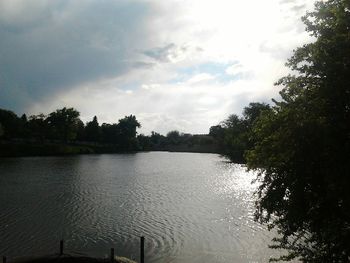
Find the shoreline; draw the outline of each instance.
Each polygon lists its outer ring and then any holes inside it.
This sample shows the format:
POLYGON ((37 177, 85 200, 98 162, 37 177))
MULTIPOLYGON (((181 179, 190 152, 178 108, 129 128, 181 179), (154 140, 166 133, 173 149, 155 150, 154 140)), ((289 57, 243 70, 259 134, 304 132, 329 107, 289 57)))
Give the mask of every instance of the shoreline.
POLYGON ((109 258, 99 258, 84 256, 61 255, 55 254, 57 255, 53 255, 38 257, 20 257, 5 261, 7 263, 108 263, 106 262, 115 263, 137 263, 136 261, 123 257, 115 256, 113 261, 109 258))
POLYGON ((209 146, 204 147, 199 145, 190 146, 186 145, 173 145, 146 149, 130 150, 128 151, 122 150, 116 145, 85 143, 75 143, 41 142, 15 141, 0 141, 0 157, 3 158, 19 157, 62 156, 76 155, 97 154, 123 154, 154 151, 177 152, 202 153, 208 153, 221 154, 216 146, 216 145, 209 146))

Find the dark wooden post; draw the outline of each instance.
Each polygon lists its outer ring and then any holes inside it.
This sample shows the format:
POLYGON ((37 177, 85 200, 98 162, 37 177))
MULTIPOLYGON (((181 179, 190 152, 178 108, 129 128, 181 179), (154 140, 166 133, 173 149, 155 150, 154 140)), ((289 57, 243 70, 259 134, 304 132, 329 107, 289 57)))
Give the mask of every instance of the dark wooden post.
POLYGON ((144 263, 144 242, 145 238, 143 236, 139 239, 141 239, 141 244, 140 251, 141 249, 140 254, 140 262, 143 263, 144 263))
POLYGON ((114 262, 115 258, 114 260, 114 248, 111 248, 110 259, 111 262, 114 262))
POLYGON ((6 263, 6 256, 3 256, 3 263, 6 263))
POLYGON ((63 255, 63 240, 60 240, 60 255, 63 255))

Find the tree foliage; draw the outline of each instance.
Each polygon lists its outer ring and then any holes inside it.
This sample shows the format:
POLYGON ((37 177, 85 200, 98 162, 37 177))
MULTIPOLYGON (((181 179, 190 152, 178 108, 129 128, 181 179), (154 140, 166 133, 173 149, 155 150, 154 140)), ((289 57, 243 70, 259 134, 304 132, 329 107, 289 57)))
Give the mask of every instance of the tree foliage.
POLYGON ((0 109, 0 137, 6 140, 19 140, 24 142, 43 143, 48 142, 63 143, 67 144, 72 143, 87 143, 91 146, 91 143, 98 144, 102 147, 102 144, 108 144, 113 151, 133 151, 138 149, 137 140, 137 129, 142 126, 133 115, 127 116, 119 120, 118 123, 108 124, 104 123, 100 126, 96 116, 89 122, 85 125, 79 118, 80 114, 75 108, 64 108, 52 112, 48 115, 41 114, 33 115, 28 118, 24 113, 20 118, 13 112, 8 110, 0 109))
POLYGON ((2 125, 3 136, 6 138, 9 138, 15 135, 16 136, 19 132, 21 124, 21 121, 16 114, 11 111, 3 109, 0 109, 0 122, 2 125))
POLYGON ((221 153, 227 156, 234 162, 243 163, 245 162, 244 155, 247 150, 253 146, 253 142, 250 135, 252 127, 255 122, 260 116, 261 113, 265 111, 270 110, 270 106, 267 104, 254 102, 256 103, 250 103, 243 111, 243 117, 239 117, 238 115, 234 114, 230 115, 227 119, 223 121, 218 125, 210 127, 209 135, 213 136, 218 144, 220 148, 221 153))
POLYGON ((169 143, 174 144, 179 144, 180 142, 180 135, 179 131, 175 130, 168 132, 166 136, 167 139, 169 143))
POLYGON ((100 131, 99 122, 98 124, 97 116, 94 116, 92 121, 87 123, 85 129, 85 138, 87 141, 91 141, 95 142, 99 141, 101 136, 100 131))
POLYGON ((46 120, 51 130, 53 138, 58 138, 66 142, 70 140, 74 140, 75 139, 77 135, 79 119, 80 113, 76 110, 73 108, 68 108, 64 107, 64 108, 56 110, 55 112, 50 113, 47 119, 46 120))
POLYGON ((272 227, 276 227, 281 237, 275 239, 272 247, 287 249, 289 253, 279 259, 286 260, 298 258, 305 262, 350 262, 350 195, 348 191, 350 184, 350 166, 349 162, 350 152, 350 1, 341 0, 317 1, 314 11, 307 14, 303 19, 309 32, 315 37, 315 41, 298 48, 288 62, 288 66, 297 73, 282 78, 277 84, 282 86, 281 101, 276 101, 271 111, 265 111, 255 123, 252 133, 255 145, 247 154, 248 167, 259 171, 258 179, 261 183, 258 193, 256 218, 272 227))
POLYGON ((35 139, 37 139, 41 141, 45 140, 49 132, 49 130, 46 118, 48 117, 43 114, 38 114, 40 115, 33 115, 29 117, 28 126, 27 124, 29 131, 29 137, 35 139))
POLYGON ((136 137, 137 133, 136 129, 141 127, 141 124, 139 123, 134 115, 129 115, 131 116, 127 116, 122 119, 120 119, 117 125, 118 137, 117 135, 119 146, 124 150, 130 150, 135 149, 137 148, 137 144, 136 137))
POLYGON ((0 122, 0 136, 1 138, 4 134, 4 130, 2 125, 0 122))

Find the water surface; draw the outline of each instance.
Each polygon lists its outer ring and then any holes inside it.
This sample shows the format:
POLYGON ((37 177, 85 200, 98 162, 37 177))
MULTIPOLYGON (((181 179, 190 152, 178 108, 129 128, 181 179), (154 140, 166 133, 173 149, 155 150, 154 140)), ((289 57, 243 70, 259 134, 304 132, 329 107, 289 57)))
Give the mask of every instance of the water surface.
POLYGON ((81 253, 92 256, 107 256, 110 248, 114 247, 117 254, 139 259, 139 236, 145 236, 146 262, 203 262, 266 262, 274 252, 266 247, 273 235, 253 220, 254 206, 252 195, 256 187, 251 184, 254 174, 246 172, 244 167, 230 163, 219 155, 211 154, 152 152, 149 153, 100 155, 88 155, 64 157, 33 157, 0 159, 0 253, 9 257, 50 254, 57 252, 60 239, 65 239, 66 253, 75 254, 81 253))

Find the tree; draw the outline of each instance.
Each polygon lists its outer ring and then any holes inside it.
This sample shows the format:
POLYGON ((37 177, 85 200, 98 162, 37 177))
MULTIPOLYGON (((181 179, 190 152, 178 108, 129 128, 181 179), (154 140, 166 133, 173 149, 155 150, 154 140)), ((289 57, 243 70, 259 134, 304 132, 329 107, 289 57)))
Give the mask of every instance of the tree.
POLYGON ((232 113, 226 120, 221 123, 221 126, 225 129, 224 136, 224 153, 233 161, 239 163, 243 163, 244 159, 243 157, 244 153, 247 148, 247 128, 246 124, 244 120, 238 116, 232 113))
POLYGON ((103 123, 101 126, 101 140, 106 143, 111 143, 116 144, 117 142, 118 136, 119 134, 117 124, 111 124, 103 123))
POLYGON ((8 110, 2 109, 0 109, 0 123, 1 121, 3 127, 4 137, 9 139, 10 138, 14 138, 18 137, 20 125, 21 123, 20 118, 13 112, 8 110))
POLYGON ((211 126, 209 130, 209 135, 213 137, 215 139, 222 140, 220 139, 224 137, 224 128, 220 125, 214 125, 216 126, 211 126))
POLYGON ((38 139, 38 140, 42 141, 45 139, 46 139, 48 131, 48 125, 46 120, 46 116, 44 114, 41 114, 37 115, 33 115, 29 117, 28 125, 29 135, 30 138, 38 139))
POLYGON ((173 145, 179 144, 180 140, 180 135, 179 131, 175 130, 168 132, 166 136, 167 139, 167 143, 173 145))
POLYGON ((244 108, 243 113, 243 117, 239 117, 238 115, 234 114, 230 115, 227 119, 223 121, 218 125, 212 126, 209 131, 209 135, 213 137, 219 148, 220 153, 229 157, 231 161, 241 163, 245 163, 245 159, 244 156, 246 151, 253 147, 254 143, 254 139, 251 134, 251 130, 253 125, 263 112, 270 110, 270 106, 265 103, 252 102, 248 106, 244 108))
POLYGON ((152 131, 151 134, 150 139, 153 149, 154 147, 159 149, 160 148, 165 146, 166 137, 156 132, 152 131))
POLYGON ((249 103, 249 105, 243 109, 243 117, 247 130, 245 136, 244 136, 246 147, 245 151, 249 150, 255 145, 254 136, 252 133, 252 129, 255 123, 261 116, 263 114, 269 111, 271 111, 271 106, 265 103, 261 103, 253 102, 254 103, 249 103))
POLYGON ((27 115, 26 114, 22 114, 21 118, 20 118, 23 123, 27 123, 28 119, 27 121, 27 115))
POLYGON ((79 119, 77 122, 76 140, 78 141, 82 141, 85 140, 85 128, 86 128, 83 122, 79 119))
POLYGON ((129 115, 131 116, 127 116, 122 119, 120 119, 117 125, 118 131, 118 143, 122 150, 135 150, 137 147, 137 143, 136 136, 137 132, 136 130, 141 127, 141 124, 139 123, 134 115, 129 115))
POLYGON ((92 121, 87 123, 85 128, 85 132, 86 140, 88 141, 92 141, 96 142, 100 140, 100 136, 101 137, 99 124, 96 116, 94 116, 92 121))
POLYGON ((79 117, 80 113, 73 108, 68 108, 64 107, 64 108, 56 110, 55 112, 50 113, 47 119, 48 124, 51 129, 51 134, 54 138, 62 140, 66 142, 75 139, 77 135, 78 125, 80 120, 79 117))
POLYGON ((141 134, 137 136, 138 147, 140 151, 141 150, 145 151, 150 150, 152 149, 152 145, 151 141, 150 136, 146 136, 143 134, 141 134))
POLYGON ((270 110, 270 106, 268 104, 264 103, 253 102, 248 104, 248 106, 244 108, 243 113, 244 120, 246 121, 246 125, 250 128, 254 123, 260 116, 262 112, 270 110))
POLYGON ((1 138, 4 134, 4 130, 2 125, 0 122, 0 136, 1 138))
POLYGON ((138 145, 137 146, 137 141, 136 137, 137 133, 137 128, 141 127, 140 123, 137 120, 135 116, 131 115, 119 120, 118 124, 109 124, 103 123, 101 127, 101 136, 103 142, 111 143, 117 146, 120 151, 127 151, 136 150, 138 145))
POLYGON ((28 124, 28 120, 26 114, 24 114, 20 117, 19 121, 18 132, 18 136, 22 138, 27 138, 29 135, 28 124))
POLYGON ((122 119, 119 120, 118 125, 121 131, 121 134, 126 136, 127 137, 131 138, 135 138, 137 133, 136 129, 141 127, 141 124, 139 123, 134 115, 129 115, 131 116, 127 116, 122 119))
POLYGON ((303 19, 307 29, 316 39, 313 43, 307 44, 295 50, 287 65, 297 74, 283 77, 277 84, 282 86, 281 101, 274 101, 275 104, 270 111, 264 111, 254 125, 253 132, 255 147, 247 153, 248 167, 259 171, 258 179, 260 186, 257 192, 257 202, 256 219, 278 229, 280 236, 274 239, 272 247, 288 249, 288 254, 279 259, 284 260, 298 258, 305 262, 350 262, 350 196, 348 192, 350 185, 349 171, 350 143, 350 2, 346 0, 328 0, 315 3, 315 11, 307 14, 303 19))

